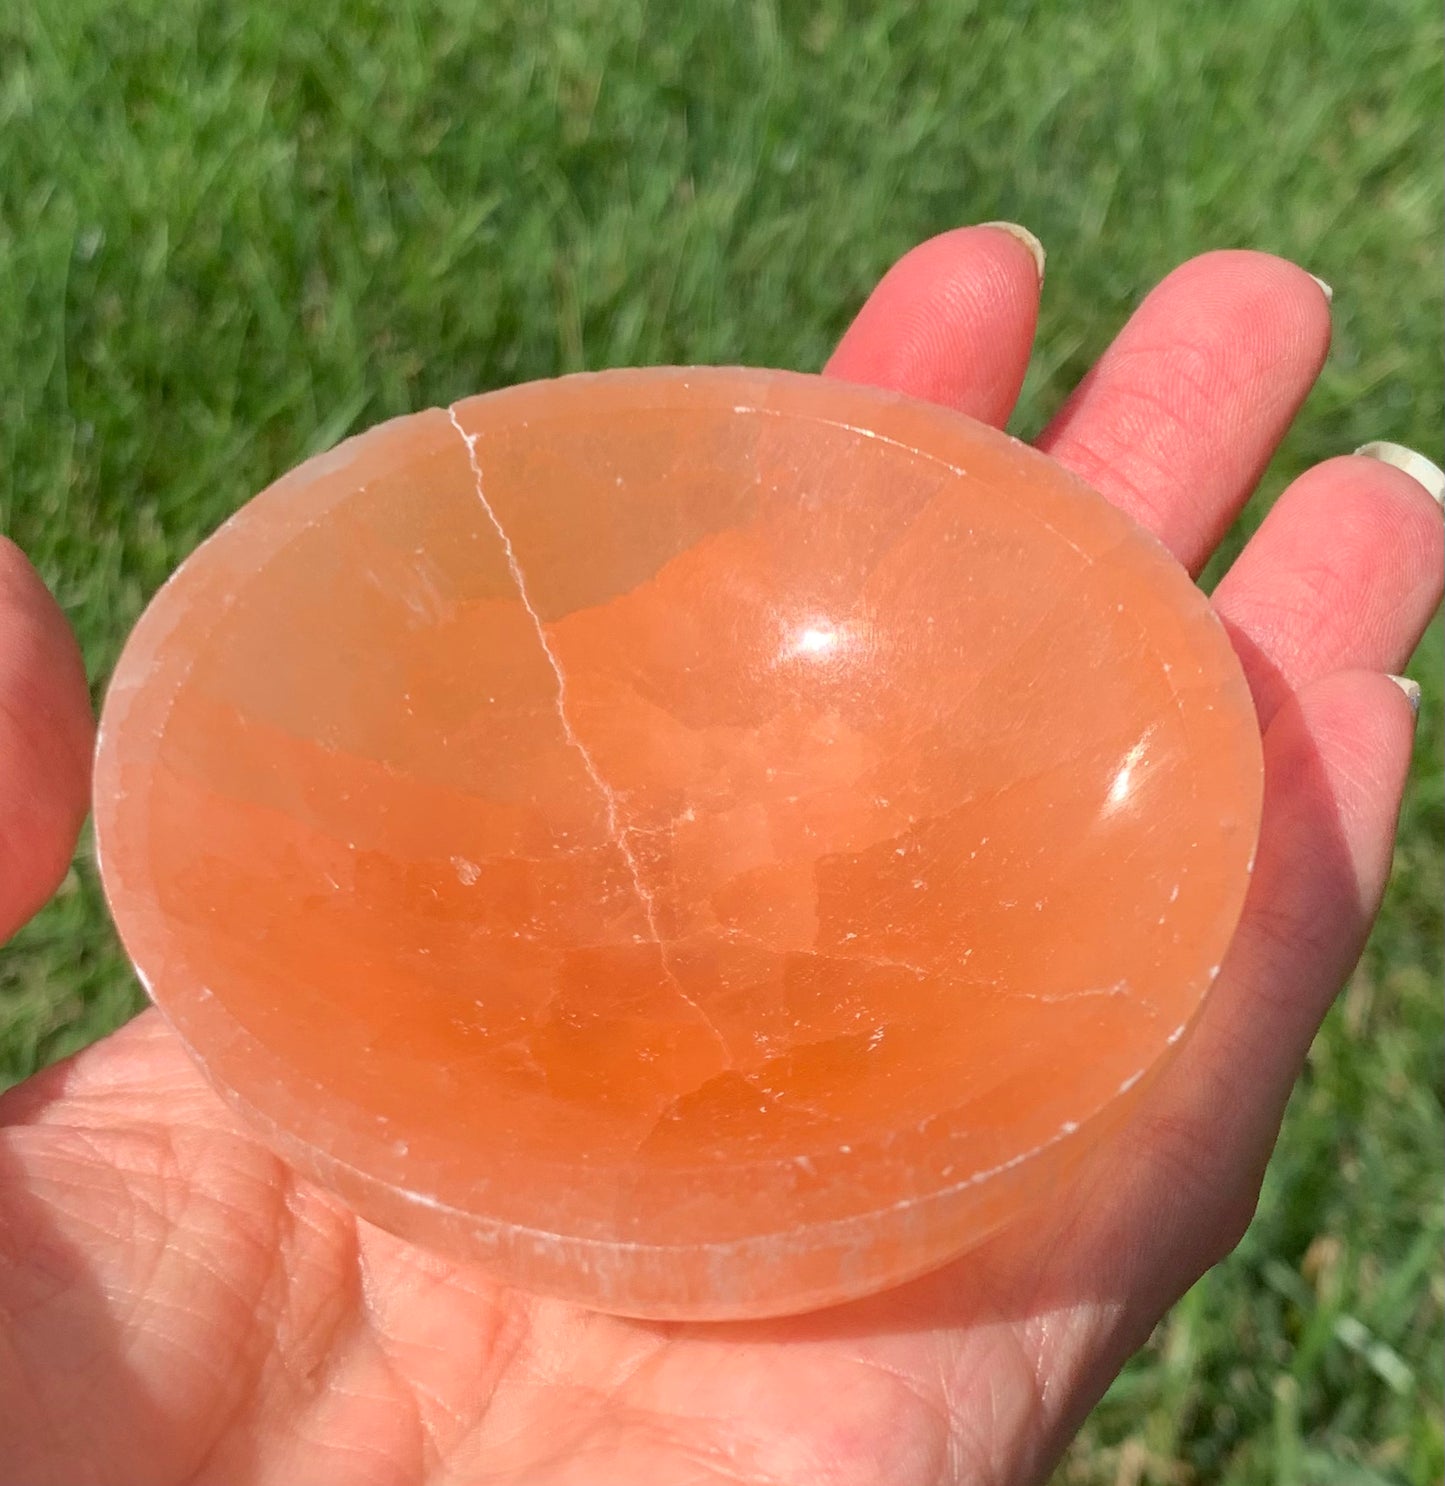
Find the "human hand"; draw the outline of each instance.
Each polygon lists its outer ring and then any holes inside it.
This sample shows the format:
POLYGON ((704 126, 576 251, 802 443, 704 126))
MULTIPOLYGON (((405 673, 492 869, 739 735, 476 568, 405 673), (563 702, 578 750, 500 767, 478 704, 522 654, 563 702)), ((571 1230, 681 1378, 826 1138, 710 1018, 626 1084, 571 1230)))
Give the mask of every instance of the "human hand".
MULTIPOLYGON (((623 1321, 524 1295, 364 1224, 261 1147, 220 1103, 155 1012, 0 1099, 0 1414, 6 1478, 16 1486, 178 1486, 184 1483, 566 1486, 688 1482, 913 1486, 1041 1480, 1103 1388, 1165 1308, 1241 1236, 1307 1043, 1359 951, 1381 895, 1412 740, 1411 706, 1385 673, 1402 665, 1441 598, 1442 515, 1416 480, 1376 460, 1343 457, 1311 470, 1286 491, 1214 595, 1249 677, 1265 732, 1267 806, 1245 919, 1193 1033, 1126 1127, 1088 1158, 1047 1208, 947 1268, 883 1295, 801 1318, 715 1325, 623 1321)), ((1195 573, 1241 506, 1321 365, 1330 334, 1327 299, 1303 271, 1265 255, 1225 252, 1186 263, 1150 296, 1044 434, 1042 445, 1155 533, 1195 573)), ((885 278, 829 363, 830 374, 894 387, 1000 424, 1013 406, 1028 358, 1039 298, 1034 259, 1012 235, 971 227, 918 247, 885 278)), ((33 913, 63 872, 85 808, 91 724, 77 653, 58 610, 14 548, 0 548, 0 936, 33 913)))

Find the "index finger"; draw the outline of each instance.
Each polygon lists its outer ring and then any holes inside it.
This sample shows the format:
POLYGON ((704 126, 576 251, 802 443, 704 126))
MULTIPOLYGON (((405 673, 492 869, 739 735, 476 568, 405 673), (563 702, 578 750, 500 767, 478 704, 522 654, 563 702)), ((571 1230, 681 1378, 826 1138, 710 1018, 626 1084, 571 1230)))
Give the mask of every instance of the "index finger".
POLYGON ((824 370, 827 375, 867 385, 882 387, 946 406, 999 427, 1006 421, 1018 397, 1032 349, 1043 269, 1043 249, 1032 235, 1013 224, 992 223, 948 231, 913 248, 884 275, 846 332, 824 370))

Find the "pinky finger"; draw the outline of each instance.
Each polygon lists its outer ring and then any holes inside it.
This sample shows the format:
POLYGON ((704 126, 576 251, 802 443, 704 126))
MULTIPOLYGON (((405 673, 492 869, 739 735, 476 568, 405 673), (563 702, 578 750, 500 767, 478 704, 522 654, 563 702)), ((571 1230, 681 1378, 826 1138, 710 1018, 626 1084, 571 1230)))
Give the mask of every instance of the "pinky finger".
POLYGON ((1242 920, 1217 982, 1175 1065, 1142 1110, 1137 1135, 1149 1210, 1172 1213, 1176 1258, 1187 1249, 1195 1274, 1233 1247, 1249 1218, 1286 1103, 1315 1033, 1360 953, 1384 892, 1414 735, 1413 709, 1404 690, 1385 674, 1352 670, 1321 678, 1284 702, 1265 734, 1266 803, 1255 870, 1242 920), (1180 1167, 1191 1170, 1191 1199, 1179 1200, 1180 1167))

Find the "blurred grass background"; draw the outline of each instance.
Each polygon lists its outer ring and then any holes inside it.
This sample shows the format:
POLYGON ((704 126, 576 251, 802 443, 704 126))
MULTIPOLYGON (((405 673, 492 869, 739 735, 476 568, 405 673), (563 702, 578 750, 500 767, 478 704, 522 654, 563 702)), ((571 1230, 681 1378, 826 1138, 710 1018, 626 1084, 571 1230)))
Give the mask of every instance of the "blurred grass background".
MULTIPOLYGON (((11 0, 0 11, 0 527, 35 559, 79 630, 98 698, 129 624, 178 559, 249 495, 305 456, 387 416, 525 378, 620 364, 735 361, 814 369, 883 269, 919 238, 962 222, 1008 217, 1031 226, 1051 250, 1038 354, 1014 427, 1034 432, 1149 285, 1184 257, 1217 245, 1250 245, 1290 255, 1337 287, 1332 359, 1229 550, 1284 481, 1314 461, 1381 437, 1442 457, 1442 30, 1435 0, 1222 0, 1214 4, 768 0, 692 6, 644 0, 323 0, 262 6, 213 0, 11 0)), ((1419 745, 1387 907, 1364 959, 1317 1045, 1292 1106, 1257 1221, 1239 1252, 1180 1303, 1097 1411, 1057 1478, 1061 1485, 1438 1483, 1442 1477, 1442 901, 1441 636, 1438 622, 1412 667, 1425 689, 1419 745)), ((103 1035, 139 1006, 83 849, 59 899, 0 956, 0 1083, 103 1035)))

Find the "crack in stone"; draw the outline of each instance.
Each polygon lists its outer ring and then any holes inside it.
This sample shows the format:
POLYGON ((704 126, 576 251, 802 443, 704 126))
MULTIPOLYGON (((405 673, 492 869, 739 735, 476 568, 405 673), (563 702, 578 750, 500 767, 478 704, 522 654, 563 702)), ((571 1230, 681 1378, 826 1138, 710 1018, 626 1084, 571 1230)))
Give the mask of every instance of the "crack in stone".
POLYGON ((575 731, 568 712, 566 676, 531 597, 526 580, 510 538, 485 493, 484 478, 476 448, 479 436, 466 432, 452 405, 446 409, 450 422, 466 448, 477 499, 500 542, 507 567, 520 602, 533 627, 540 648, 555 680, 555 709, 565 742, 578 754, 586 774, 603 804, 609 836, 622 858, 647 927, 649 941, 658 948, 664 973, 677 996, 699 1017, 718 1044, 728 1067, 733 1061, 725 1038, 706 1012, 683 988, 668 961, 667 948, 659 929, 654 895, 648 890, 629 840, 635 831, 621 820, 617 797, 600 772, 589 749, 575 731))

